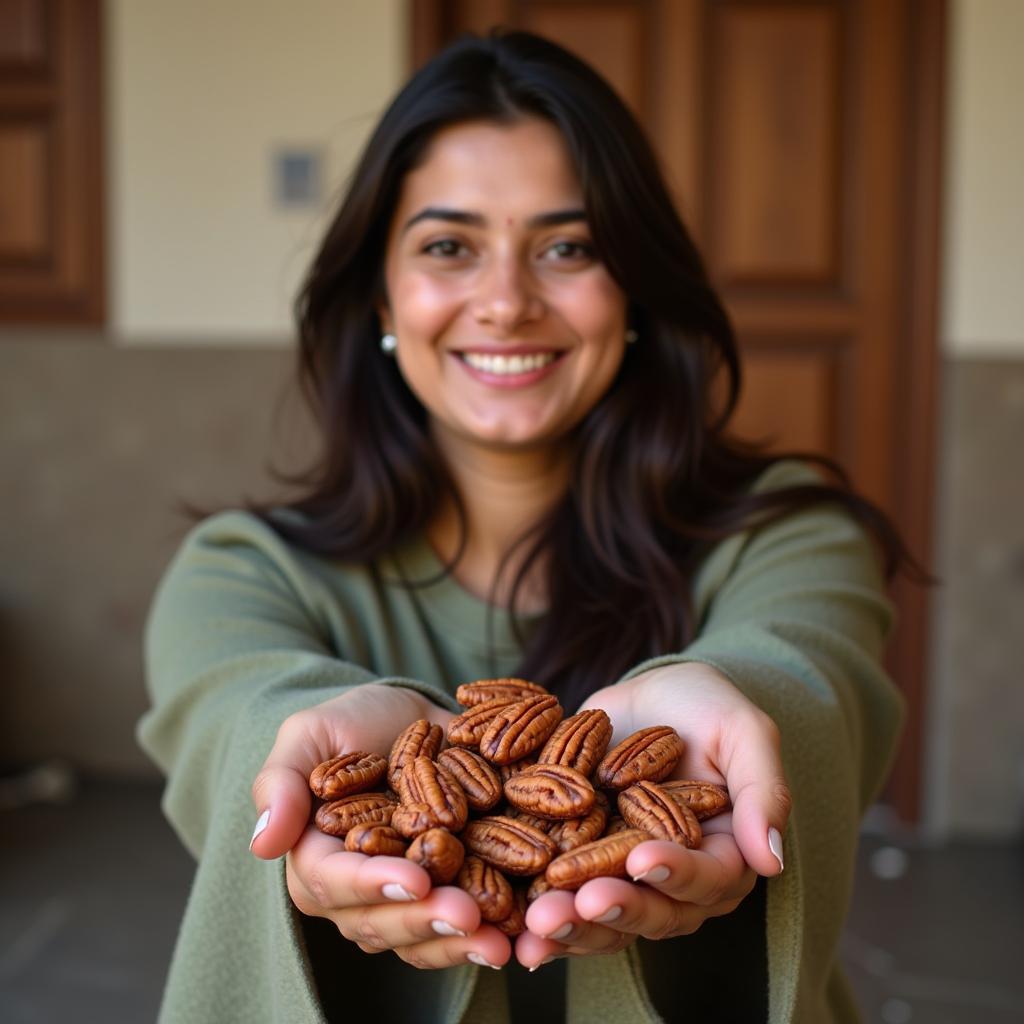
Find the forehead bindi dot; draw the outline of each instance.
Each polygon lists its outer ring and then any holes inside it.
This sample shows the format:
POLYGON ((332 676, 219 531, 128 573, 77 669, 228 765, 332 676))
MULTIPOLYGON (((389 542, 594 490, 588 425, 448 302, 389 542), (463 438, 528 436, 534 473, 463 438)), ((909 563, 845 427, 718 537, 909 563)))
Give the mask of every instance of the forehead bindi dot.
POLYGON ((506 217, 506 226, 508 227, 512 227, 513 225, 513 219, 511 216, 507 216, 509 217, 506 217))

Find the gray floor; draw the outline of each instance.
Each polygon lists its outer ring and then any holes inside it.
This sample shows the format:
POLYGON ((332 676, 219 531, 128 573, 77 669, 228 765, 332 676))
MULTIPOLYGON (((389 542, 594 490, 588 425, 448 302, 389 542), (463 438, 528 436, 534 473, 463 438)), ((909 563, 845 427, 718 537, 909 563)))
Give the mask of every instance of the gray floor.
MULTIPOLYGON (((39 1024, 67 1020, 116 1023, 152 1021, 193 867, 159 812, 157 790, 149 787, 93 783, 65 805, 37 805, 0 812, 0 1022, 7 1024, 39 1024)), ((866 835, 862 845, 854 904, 842 951, 869 1024, 1000 1024, 1024 1021, 1024 849, 1018 846, 958 845, 936 850, 897 847, 866 835)))

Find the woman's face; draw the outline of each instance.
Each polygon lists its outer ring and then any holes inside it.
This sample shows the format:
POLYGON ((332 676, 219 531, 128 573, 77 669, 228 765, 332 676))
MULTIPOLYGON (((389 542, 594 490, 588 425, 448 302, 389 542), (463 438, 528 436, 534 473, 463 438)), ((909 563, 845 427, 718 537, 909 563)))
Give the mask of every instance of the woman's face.
POLYGON ((445 128, 433 138, 423 162, 406 176, 388 237, 385 270, 388 304, 380 310, 384 329, 398 338, 397 360, 404 379, 428 411, 442 446, 465 443, 503 449, 548 448, 565 437, 607 390, 623 361, 627 298, 593 252, 578 179, 561 133, 544 119, 526 118, 511 124, 481 121, 445 128))

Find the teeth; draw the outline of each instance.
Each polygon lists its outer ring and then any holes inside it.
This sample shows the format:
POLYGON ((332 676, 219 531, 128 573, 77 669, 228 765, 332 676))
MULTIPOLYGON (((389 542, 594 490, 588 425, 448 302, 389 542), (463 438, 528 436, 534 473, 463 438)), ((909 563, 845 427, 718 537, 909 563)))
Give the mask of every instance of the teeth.
POLYGON ((549 364, 556 358, 554 353, 541 353, 523 356, 519 355, 506 356, 502 355, 486 355, 478 353, 463 353, 462 358, 471 366, 484 372, 499 375, 517 375, 533 371, 549 364))

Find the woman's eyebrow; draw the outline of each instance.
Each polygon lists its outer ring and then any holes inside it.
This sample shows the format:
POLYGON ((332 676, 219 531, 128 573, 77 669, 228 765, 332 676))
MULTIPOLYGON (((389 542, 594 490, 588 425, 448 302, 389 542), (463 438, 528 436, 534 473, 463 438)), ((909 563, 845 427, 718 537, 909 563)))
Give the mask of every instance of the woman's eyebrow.
MULTIPOLYGON (((479 213, 443 207, 426 207, 407 220, 401 229, 403 234, 418 222, 429 219, 439 220, 476 227, 485 227, 488 220, 479 213)), ((573 208, 542 213, 529 218, 526 223, 528 228, 550 227, 568 223, 586 220, 586 212, 582 209, 573 208)))

